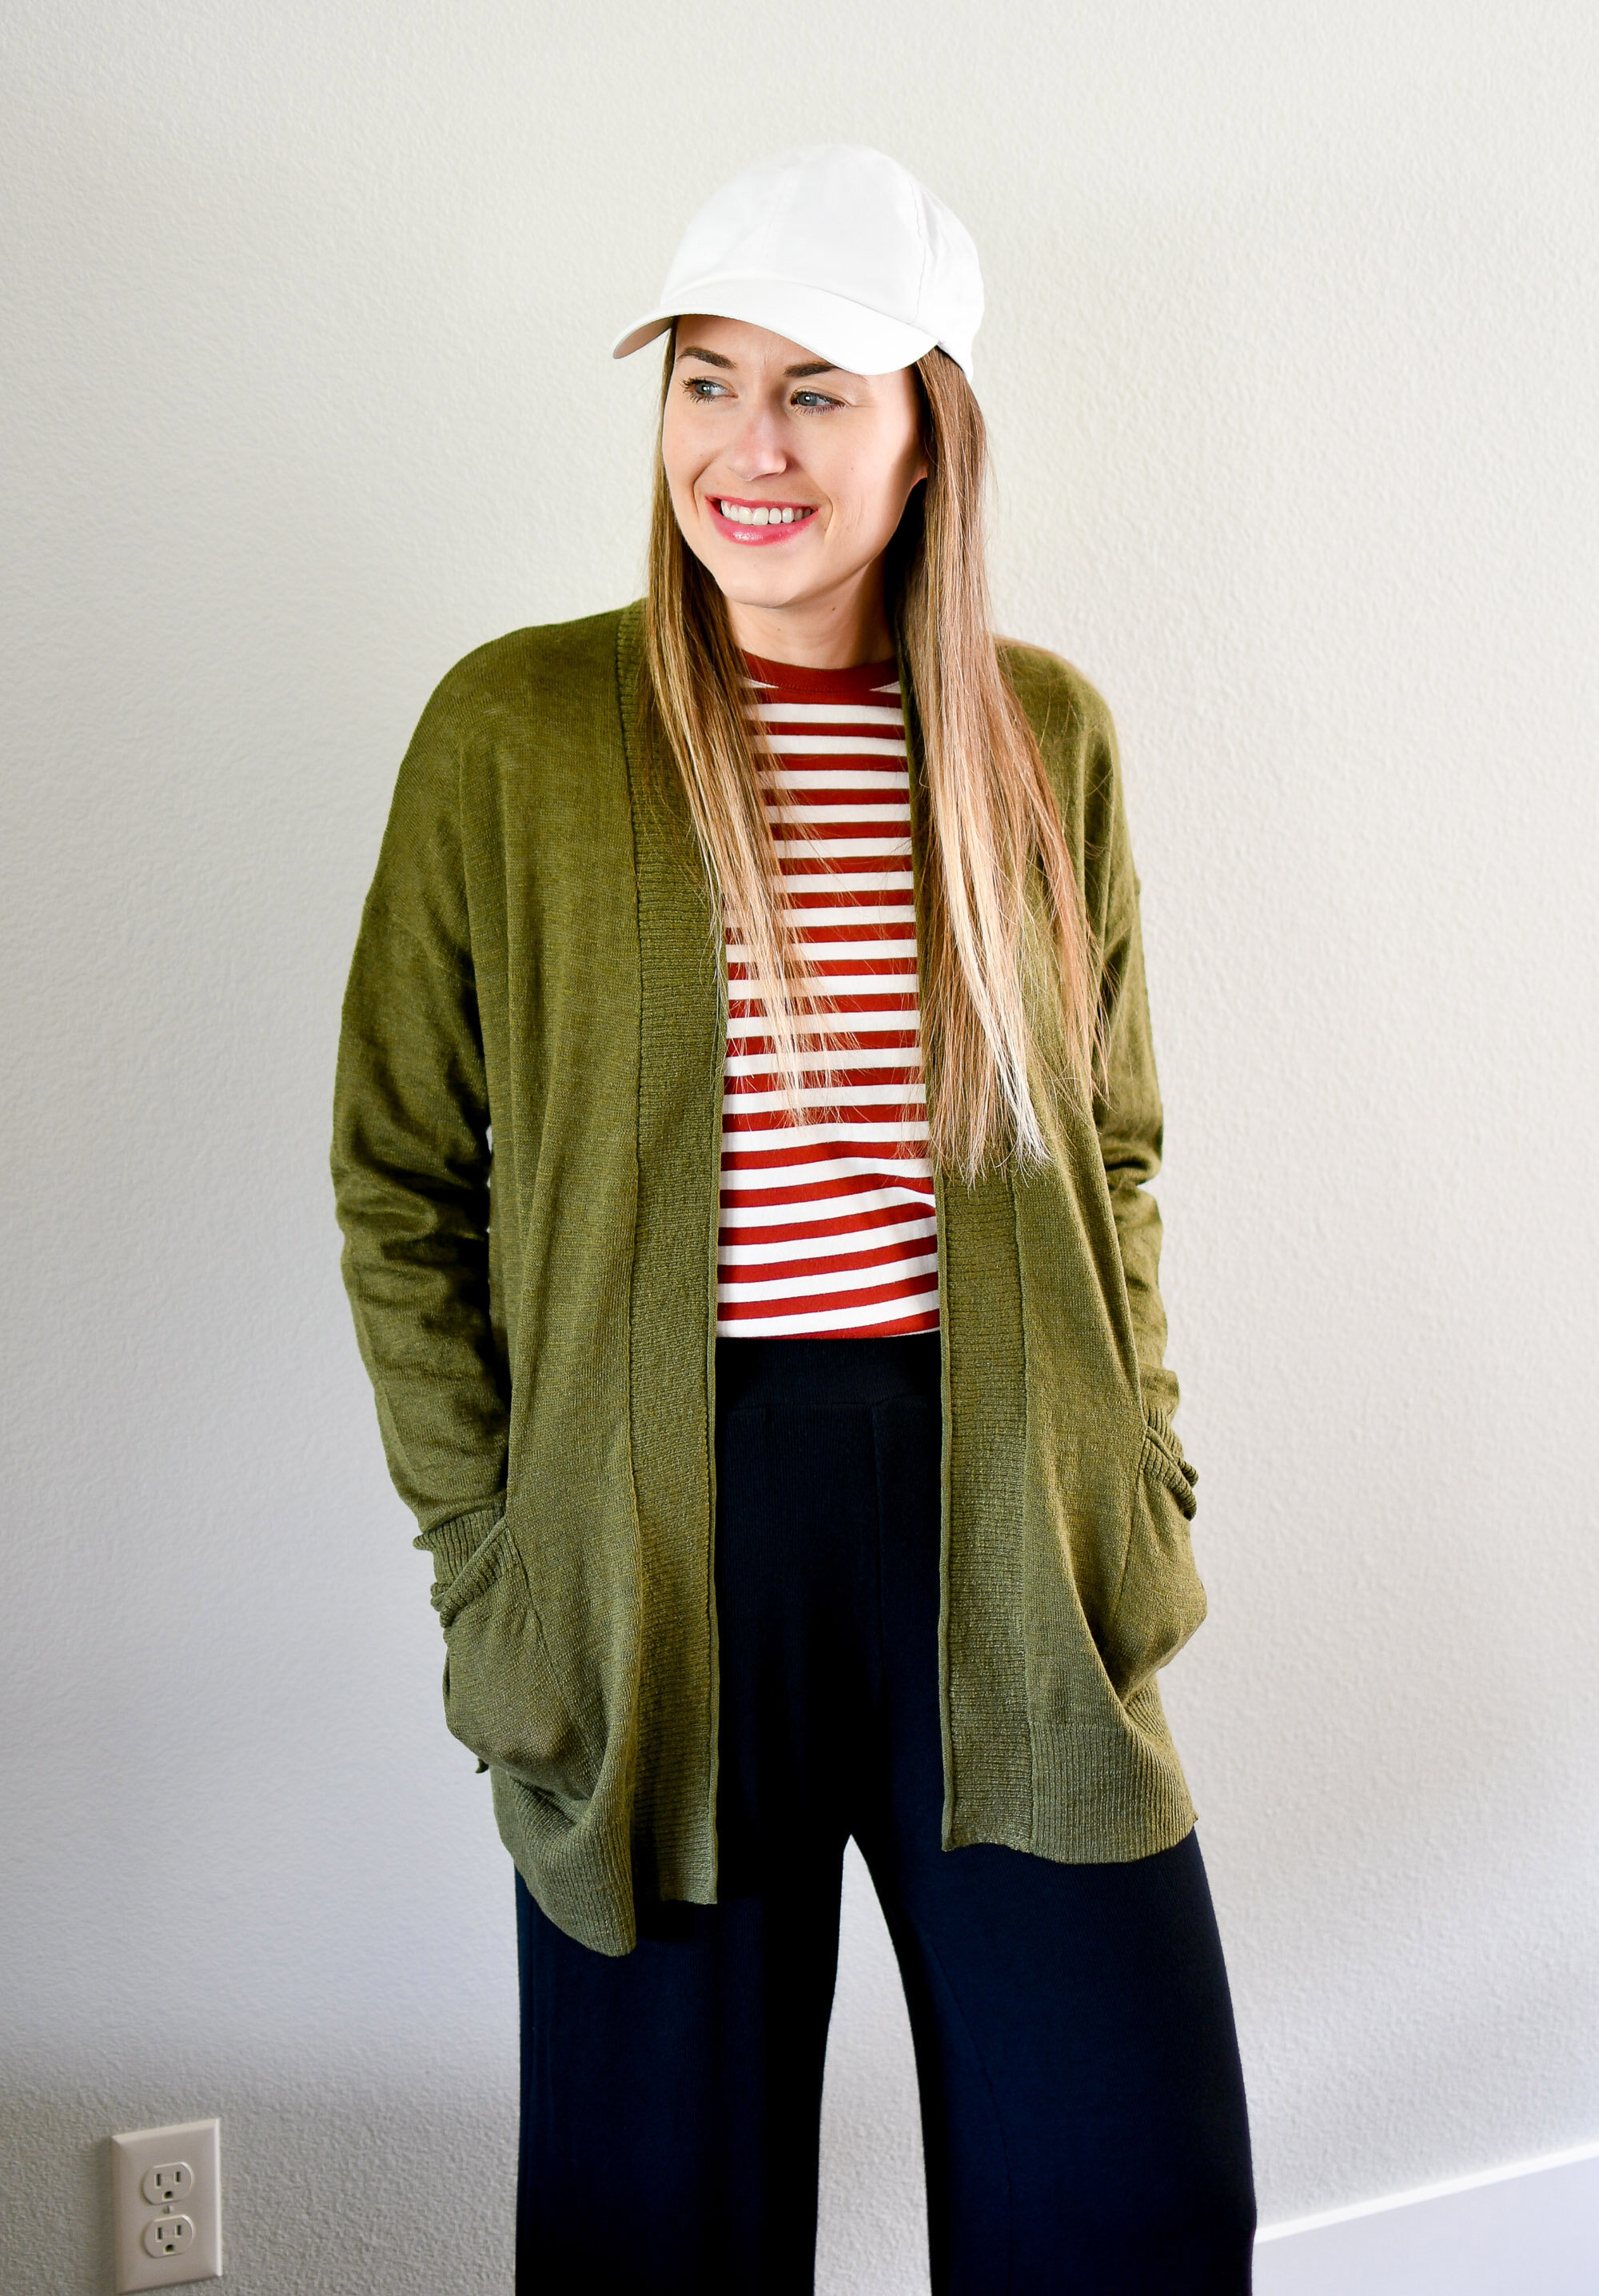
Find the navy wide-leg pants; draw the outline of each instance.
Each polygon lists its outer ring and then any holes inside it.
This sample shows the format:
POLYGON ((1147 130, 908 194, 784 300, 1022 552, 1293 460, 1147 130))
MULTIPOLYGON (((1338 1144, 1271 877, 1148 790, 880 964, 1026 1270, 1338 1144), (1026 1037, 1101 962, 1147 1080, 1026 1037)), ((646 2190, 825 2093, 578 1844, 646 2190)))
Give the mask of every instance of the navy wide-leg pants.
POLYGON ((718 1905, 641 1904, 639 1944, 620 1958, 594 1954, 554 1927, 517 1879, 523 2034, 518 2296, 809 2296, 814 2284, 821 2090, 837 1956, 843 1848, 853 1835, 871 1872, 904 1976, 920 2084, 933 2296, 1244 2296, 1250 2286, 1254 2202, 1244 2092, 1223 1957, 1196 1837, 1135 1863, 1068 1866, 994 1844, 941 1849, 942 1765, 938 1684, 940 1430, 938 1334, 877 1339, 718 1340, 716 1583, 721 1684, 718 1905))

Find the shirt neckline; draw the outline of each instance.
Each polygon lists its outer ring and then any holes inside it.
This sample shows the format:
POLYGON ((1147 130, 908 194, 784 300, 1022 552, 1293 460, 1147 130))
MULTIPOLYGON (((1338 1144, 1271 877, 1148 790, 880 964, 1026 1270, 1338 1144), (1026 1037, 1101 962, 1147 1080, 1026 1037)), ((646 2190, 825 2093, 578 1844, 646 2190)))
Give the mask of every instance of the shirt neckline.
POLYGON ((752 681, 791 693, 810 693, 823 698, 838 698, 842 693, 879 691, 898 680, 898 662, 892 659, 835 668, 823 669, 772 660, 745 652, 743 659, 752 681))

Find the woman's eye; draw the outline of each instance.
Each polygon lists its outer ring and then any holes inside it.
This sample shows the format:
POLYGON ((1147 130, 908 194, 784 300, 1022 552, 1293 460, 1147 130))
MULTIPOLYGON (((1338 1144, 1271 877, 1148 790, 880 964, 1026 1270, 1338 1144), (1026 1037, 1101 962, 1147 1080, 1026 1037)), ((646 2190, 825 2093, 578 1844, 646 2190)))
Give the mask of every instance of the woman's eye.
POLYGON ((685 387, 689 396, 694 398, 703 400, 724 395, 726 387, 709 378, 689 378, 686 382, 685 387))
POLYGON ((821 408, 829 408, 837 406, 841 403, 824 394, 814 391, 800 391, 794 394, 794 404, 821 408))

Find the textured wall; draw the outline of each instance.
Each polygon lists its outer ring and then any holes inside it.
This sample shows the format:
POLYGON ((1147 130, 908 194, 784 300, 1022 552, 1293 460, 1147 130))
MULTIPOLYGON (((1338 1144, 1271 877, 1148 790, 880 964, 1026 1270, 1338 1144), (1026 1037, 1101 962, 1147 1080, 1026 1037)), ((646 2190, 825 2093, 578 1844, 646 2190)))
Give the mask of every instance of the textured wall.
MULTIPOLYGON (((4 2208, 61 2227, 48 2259, 0 2230, 6 2296, 74 2296, 103 2284, 100 2142, 113 2128, 221 2111, 235 2285, 264 2296, 487 2296, 506 2279, 514 2074, 511 1879, 470 1759, 441 1729, 427 1568, 389 1490, 340 1286, 324 1159, 337 998, 396 764, 436 676, 488 635, 618 603, 638 587, 652 363, 610 364, 609 334, 652 296, 680 220, 724 174, 784 142, 878 142, 926 176, 974 229, 991 291, 978 369, 1000 471, 996 574, 1005 627, 1065 651, 1108 695, 1123 734, 1168 1121, 1168 1290, 1213 1618, 1167 1679, 1232 1960, 1267 2217, 1283 2218, 1599 2134, 1595 1711, 1594 1053, 1596 49, 1587 5, 968 4, 645 7, 403 0, 102 6, 19 0, 0 89, 6 201, 4 931, 8 1598, 0 1607, 4 2208)), ((823 2284, 832 2296, 919 2285, 916 2144, 892 1970, 857 1896, 834 2037, 823 2284)))

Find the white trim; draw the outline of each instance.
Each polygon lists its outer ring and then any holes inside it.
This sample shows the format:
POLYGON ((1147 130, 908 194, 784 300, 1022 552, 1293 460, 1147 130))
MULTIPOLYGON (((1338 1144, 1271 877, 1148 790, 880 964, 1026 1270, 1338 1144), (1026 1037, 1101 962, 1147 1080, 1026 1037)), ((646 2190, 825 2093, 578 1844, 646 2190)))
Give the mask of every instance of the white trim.
POLYGON ((1599 2158, 1599 2139, 1583 2144, 1545 2156, 1468 2174, 1406 2191, 1275 2224, 1259 2230, 1255 2238, 1259 2245, 1480 2188, 1599 2158))

